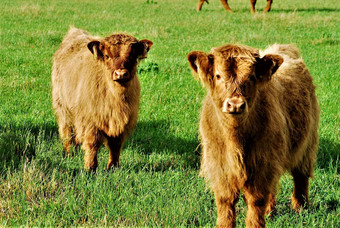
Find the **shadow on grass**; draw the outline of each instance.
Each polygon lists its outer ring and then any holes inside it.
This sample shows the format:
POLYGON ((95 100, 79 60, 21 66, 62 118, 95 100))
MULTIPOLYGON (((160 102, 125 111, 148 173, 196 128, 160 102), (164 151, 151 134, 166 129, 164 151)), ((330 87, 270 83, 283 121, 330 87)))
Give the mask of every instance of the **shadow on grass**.
MULTIPOLYGON (((180 162, 186 167, 198 169, 200 161, 200 153, 199 142, 197 138, 189 137, 187 139, 175 136, 171 131, 171 124, 165 120, 157 120, 153 121, 139 121, 133 134, 127 142, 126 146, 137 147, 139 153, 146 155, 150 155, 153 153, 160 154, 165 153, 170 155, 173 154, 180 158, 180 162)), ((16 169, 22 162, 29 161, 36 156, 36 152, 40 150, 44 150, 52 144, 52 140, 59 140, 57 133, 57 125, 53 123, 47 123, 42 126, 37 126, 33 124, 23 125, 8 124, 5 126, 0 126, 0 174, 9 168, 16 169)), ((338 165, 340 147, 340 143, 332 141, 326 138, 320 138, 318 155, 317 166, 322 169, 330 169, 338 165)), ((45 157, 44 162, 53 166, 57 165, 67 169, 67 164, 54 164, 58 158, 51 158, 45 157)), ((154 170, 165 170, 175 165, 166 161, 158 165, 154 170)), ((62 159, 63 154, 59 154, 59 158, 62 159)))
POLYGON ((5 126, 0 126, 0 174, 9 169, 15 169, 21 164, 26 161, 31 161, 36 155, 36 151, 43 149, 44 146, 51 141, 57 131, 57 126, 48 124, 41 126, 37 126, 33 124, 25 125, 18 125, 10 123, 5 126))
POLYGON ((319 148, 317 156, 317 166, 322 169, 329 169, 338 165, 339 156, 340 148, 340 143, 338 142, 332 141, 326 138, 320 137, 319 140, 319 148))
POLYGON ((185 167, 195 168, 199 168, 200 155, 199 142, 197 137, 188 139, 181 138, 174 135, 171 131, 171 124, 164 120, 159 120, 155 121, 142 121, 138 122, 133 134, 128 141, 126 146, 138 147, 138 152, 147 155, 154 153, 160 154, 164 153, 169 154, 179 155, 185 167))
MULTIPOLYGON (((54 148, 51 148, 56 140, 61 144, 58 134, 57 125, 53 123, 37 126, 30 124, 18 125, 9 123, 5 126, 0 127, 0 175, 9 169, 16 169, 25 162, 29 162, 39 154, 38 163, 48 167, 58 167, 58 169, 63 169, 76 173, 84 167, 76 167, 76 158, 71 158, 66 162, 62 161, 64 154, 59 151, 54 153, 54 148)), ((158 121, 145 121, 138 122, 136 129, 130 138, 126 143, 125 147, 137 148, 138 152, 148 156, 154 153, 160 154, 165 153, 170 154, 174 154, 184 167, 197 168, 198 170, 200 157, 199 155, 198 140, 188 140, 177 137, 171 134, 170 125, 167 121, 162 120, 158 121)), ((151 170, 166 170, 175 164, 161 161, 151 170)), ((73 154, 78 153, 82 151, 77 151, 73 148, 73 154)), ((140 168, 141 164, 134 168, 140 168)), ((83 154, 78 156, 82 158, 83 154)))
MULTIPOLYGON (((154 153, 159 154, 175 155, 178 160, 173 162, 165 161, 156 165, 153 170, 167 170, 177 162, 181 162, 184 167, 198 169, 200 161, 200 151, 198 138, 188 137, 188 139, 175 136, 171 131, 171 125, 168 121, 162 120, 154 121, 139 121, 133 134, 127 142, 126 147, 137 148, 138 153, 145 155, 150 155, 154 153)), ((59 140, 57 133, 57 125, 53 123, 48 123, 41 126, 37 126, 33 124, 25 125, 21 125, 9 124, 5 126, 0 126, 0 174, 10 168, 15 169, 25 161, 29 161, 36 156, 37 151, 41 151, 48 150, 51 145, 53 140, 59 140)), ((326 138, 320 138, 317 165, 319 168, 327 170, 337 166, 339 157, 340 143, 332 141, 326 138)), ((57 153, 50 159, 47 154, 41 161, 52 166, 58 166, 62 169, 68 169, 69 164, 64 163, 60 164, 56 159, 62 159, 63 154, 57 153)))

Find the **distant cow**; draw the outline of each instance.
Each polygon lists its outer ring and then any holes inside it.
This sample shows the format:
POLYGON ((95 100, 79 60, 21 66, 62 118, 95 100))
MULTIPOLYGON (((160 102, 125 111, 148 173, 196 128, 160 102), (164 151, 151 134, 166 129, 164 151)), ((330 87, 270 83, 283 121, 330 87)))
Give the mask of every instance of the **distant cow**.
MULTIPOLYGON (((228 0, 221 0, 221 2, 223 5, 226 11, 232 12, 231 8, 229 7, 228 0)), ((271 9, 271 5, 273 0, 267 0, 267 5, 265 9, 264 8, 264 12, 269 12, 271 9)), ((197 11, 200 11, 204 2, 210 3, 207 1, 209 0, 199 0, 197 7, 197 11)), ((250 0, 251 6, 251 12, 254 13, 255 11, 255 5, 257 0, 250 0)))
POLYGON ((145 58, 153 43, 148 40, 138 40, 130 35, 122 34, 115 34, 102 39, 92 36, 80 29, 71 28, 54 55, 54 60, 52 72, 52 95, 53 105, 58 121, 60 137, 64 140, 63 144, 65 151, 69 154, 72 143, 81 144, 85 151, 84 166, 86 170, 97 170, 97 152, 103 142, 107 143, 110 153, 107 169, 119 165, 119 157, 123 143, 136 125, 140 98, 140 86, 136 71, 139 60, 145 58))
POLYGON ((294 182, 294 188, 292 196, 292 206, 294 210, 299 211, 301 207, 308 204, 308 187, 309 179, 312 175, 318 146, 318 136, 319 108, 311 75, 299 55, 298 49, 293 45, 276 45, 270 47, 262 52, 249 47, 234 45, 227 45, 212 49, 209 54, 199 51, 189 52, 188 59, 191 67, 207 89, 207 94, 203 107, 200 123, 200 129, 203 151, 201 169, 201 173, 208 181, 215 194, 218 215, 217 224, 223 227, 234 227, 236 223, 235 207, 242 189, 248 207, 246 223, 247 227, 265 227, 265 214, 274 210, 276 189, 281 175, 287 170, 292 174, 294 182))

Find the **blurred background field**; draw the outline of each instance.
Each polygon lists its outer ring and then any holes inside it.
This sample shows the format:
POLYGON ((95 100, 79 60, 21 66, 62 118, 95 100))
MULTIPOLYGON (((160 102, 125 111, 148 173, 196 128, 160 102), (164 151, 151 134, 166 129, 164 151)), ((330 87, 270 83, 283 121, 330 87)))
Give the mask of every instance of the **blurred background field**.
MULTIPOLYGON (((278 196, 277 215, 267 221, 268 227, 340 227, 339 211, 340 187, 339 181, 340 123, 340 5, 338 0, 273 1, 272 12, 265 14, 261 13, 267 1, 257 0, 257 13, 251 14, 249 0, 230 0, 229 4, 235 13, 226 13, 219 0, 211 0, 209 5, 205 4, 201 12, 195 12, 197 0, 113 0, 109 1, 71 0, 64 1, 28 0, 2 0, 0 15, 0 226, 190 226, 214 226, 216 221, 216 209, 213 195, 207 188, 203 179, 199 175, 200 152, 198 136, 199 114, 205 91, 193 77, 185 56, 192 50, 208 51, 213 47, 229 43, 237 43, 259 48, 264 48, 273 43, 295 43, 300 48, 301 54, 314 79, 321 109, 320 142, 315 175, 310 184, 310 208, 297 215, 290 208, 290 196, 293 186, 291 177, 287 174, 281 180, 281 190, 278 196), (104 148, 100 150, 98 171, 93 175, 83 171, 83 152, 73 151, 73 157, 67 160, 64 156, 51 103, 51 83, 50 78, 53 55, 70 26, 81 28, 94 35, 106 36, 116 32, 126 32, 140 39, 146 38, 155 42, 147 58, 139 67, 139 76, 142 87, 141 105, 138 124, 133 134, 127 142, 121 156, 121 166, 118 170, 107 172, 105 166, 109 152, 104 148)), ((237 206, 238 215, 237 226, 244 227, 246 208, 242 199, 237 206)))

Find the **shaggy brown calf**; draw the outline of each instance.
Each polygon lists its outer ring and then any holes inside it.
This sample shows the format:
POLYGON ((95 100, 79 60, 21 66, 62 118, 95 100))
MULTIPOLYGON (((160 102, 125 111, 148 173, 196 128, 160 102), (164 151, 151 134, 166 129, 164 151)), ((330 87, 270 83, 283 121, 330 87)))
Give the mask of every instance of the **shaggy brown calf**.
POLYGON ((265 227, 265 214, 274 210, 276 189, 281 175, 287 170, 291 172, 294 180, 294 188, 292 196, 292 209, 299 211, 301 207, 308 204, 308 183, 313 171, 318 143, 318 134, 319 110, 312 78, 303 61, 299 56, 298 49, 292 45, 274 45, 261 52, 250 47, 231 45, 226 45, 217 48, 213 48, 209 54, 199 51, 189 52, 188 59, 191 67, 207 89, 207 94, 203 107, 200 123, 200 129, 203 151, 201 169, 201 173, 208 181, 215 194, 218 214, 217 226, 234 227, 236 224, 235 205, 242 189, 248 207, 246 223, 248 227, 265 227))
MULTIPOLYGON (((232 12, 231 8, 229 7, 228 0, 221 0, 221 2, 223 5, 226 11, 232 12)), ((269 12, 271 9, 271 5, 273 0, 267 0, 267 5, 265 9, 264 8, 264 12, 269 12)), ((197 7, 197 11, 200 11, 204 2, 210 3, 207 1, 209 0, 199 0, 197 7)), ((255 8, 256 0, 250 0, 251 6, 251 12, 253 13, 255 12, 255 8)))
POLYGON ((97 152, 103 142, 107 143, 110 153, 107 169, 119 165, 119 157, 123 143, 136 125, 140 98, 140 84, 136 73, 138 61, 146 57, 153 43, 148 40, 140 40, 125 34, 115 34, 104 39, 92 36, 80 29, 71 28, 54 55, 54 60, 52 72, 52 93, 53 105, 58 121, 60 137, 64 140, 63 144, 65 151, 69 154, 72 143, 77 145, 82 144, 85 151, 84 166, 86 170, 95 170, 97 166, 97 152))

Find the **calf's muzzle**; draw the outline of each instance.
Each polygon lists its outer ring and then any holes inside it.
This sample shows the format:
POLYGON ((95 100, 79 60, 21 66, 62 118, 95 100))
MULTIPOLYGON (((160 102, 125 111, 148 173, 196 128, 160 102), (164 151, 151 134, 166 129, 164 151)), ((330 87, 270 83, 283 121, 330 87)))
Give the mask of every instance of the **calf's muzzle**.
POLYGON ((240 114, 244 112, 246 108, 246 103, 243 99, 239 98, 229 98, 227 99, 226 99, 223 105, 223 109, 221 110, 225 113, 232 114, 240 114))
POLYGON ((117 69, 119 70, 115 70, 113 74, 113 80, 125 80, 129 79, 129 71, 126 69, 117 69))

